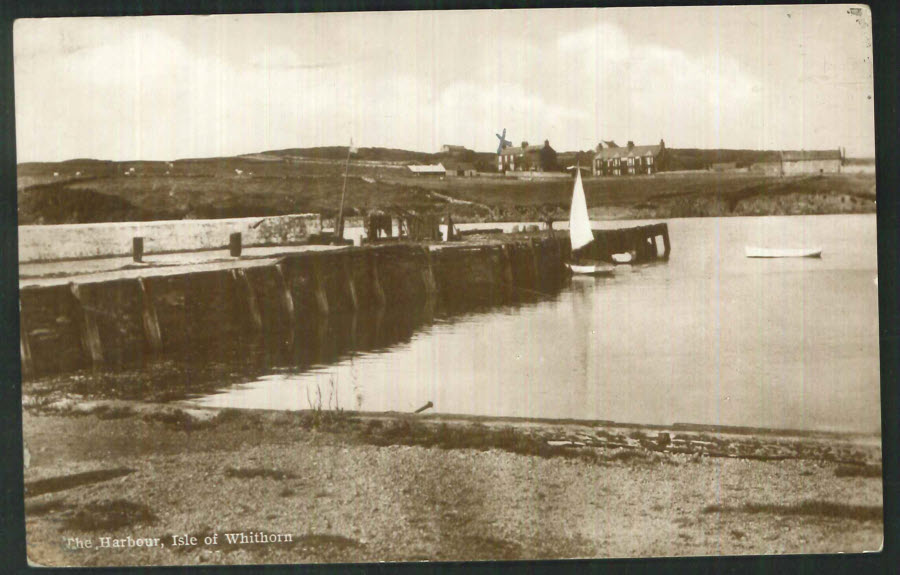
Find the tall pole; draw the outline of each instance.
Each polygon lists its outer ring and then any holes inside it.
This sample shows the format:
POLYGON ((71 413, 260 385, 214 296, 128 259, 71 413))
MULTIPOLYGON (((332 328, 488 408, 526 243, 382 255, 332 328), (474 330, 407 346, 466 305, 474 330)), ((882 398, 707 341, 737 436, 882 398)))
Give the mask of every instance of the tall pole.
POLYGON ((349 167, 349 162, 352 146, 352 138, 349 147, 345 165, 345 171, 340 205, 338 217, 335 228, 335 233, 336 239, 343 239, 343 210, 349 167))

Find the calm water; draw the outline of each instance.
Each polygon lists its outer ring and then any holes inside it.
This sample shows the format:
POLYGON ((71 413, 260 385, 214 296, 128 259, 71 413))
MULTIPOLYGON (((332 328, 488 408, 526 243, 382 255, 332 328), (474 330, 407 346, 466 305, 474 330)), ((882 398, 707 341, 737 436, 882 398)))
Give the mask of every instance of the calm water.
MULTIPOLYGON (((369 411, 412 411, 432 400, 435 412, 480 415, 614 420, 620 422, 669 424, 677 422, 870 432, 880 431, 878 344, 876 221, 874 215, 675 219, 668 222, 674 250, 668 263, 620 268, 612 279, 576 278, 559 294, 535 303, 449 317, 427 313, 405 335, 384 346, 357 346, 352 341, 326 362, 302 367, 271 368, 268 374, 209 396, 194 399, 191 403, 245 408, 308 409, 315 403, 369 411), (823 247, 823 259, 760 260, 744 258, 745 245, 768 247, 823 247)), ((361 329, 354 319, 353 334, 361 329)))

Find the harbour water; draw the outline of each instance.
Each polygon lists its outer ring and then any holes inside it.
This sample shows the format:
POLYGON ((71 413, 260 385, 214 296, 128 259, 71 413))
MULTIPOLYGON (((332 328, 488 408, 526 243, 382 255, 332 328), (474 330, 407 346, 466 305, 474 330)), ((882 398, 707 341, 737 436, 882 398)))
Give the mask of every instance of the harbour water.
POLYGON ((410 412, 432 401, 434 413, 599 420, 663 425, 686 423, 874 433, 880 430, 876 223, 874 215, 669 219, 673 250, 668 263, 618 268, 613 278, 576 278, 559 293, 522 305, 449 313, 428 308, 405 314, 399 329, 394 318, 356 317, 330 320, 322 339, 334 342, 330 353, 274 364, 263 373, 210 395, 189 399, 188 403, 210 406, 274 409, 335 409, 410 412), (822 247, 822 259, 747 259, 744 247, 822 247))

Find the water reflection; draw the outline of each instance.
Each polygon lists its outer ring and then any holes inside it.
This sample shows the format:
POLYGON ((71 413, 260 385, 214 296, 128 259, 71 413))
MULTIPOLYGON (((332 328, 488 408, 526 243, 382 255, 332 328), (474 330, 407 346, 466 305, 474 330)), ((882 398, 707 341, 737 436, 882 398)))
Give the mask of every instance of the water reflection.
POLYGON ((197 400, 200 404, 249 408, 308 409, 318 396, 347 409, 412 411, 432 400, 435 412, 479 415, 613 420, 626 422, 665 424, 680 422, 791 428, 867 431, 879 430, 878 329, 877 291, 871 286, 876 264, 874 217, 825 216, 777 219, 743 218, 672 221, 669 226, 677 242, 668 264, 619 267, 613 277, 575 278, 560 292, 549 296, 520 291, 517 305, 458 308, 436 302, 416 309, 384 311, 383 315, 331 316, 311 325, 297 325, 290 352, 283 357, 261 348, 271 367, 246 375, 241 384, 197 400), (827 248, 823 260, 760 262, 743 257, 746 243, 775 243, 762 232, 768 229, 827 248))

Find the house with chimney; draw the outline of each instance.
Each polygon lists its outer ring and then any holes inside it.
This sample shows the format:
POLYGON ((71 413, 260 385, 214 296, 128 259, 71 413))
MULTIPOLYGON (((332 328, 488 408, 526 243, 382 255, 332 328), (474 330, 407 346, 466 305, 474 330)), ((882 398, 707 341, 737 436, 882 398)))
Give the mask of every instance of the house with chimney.
POLYGON ((643 145, 637 146, 630 140, 625 147, 620 147, 613 141, 606 141, 599 144, 593 161, 592 172, 594 176, 605 176, 646 175, 655 173, 664 167, 666 156, 665 142, 661 139, 658 145, 643 145))
POLYGON ((516 171, 556 171, 557 152, 549 145, 549 140, 545 140, 544 145, 529 145, 527 141, 523 141, 519 147, 504 147, 498 155, 497 166, 499 172, 516 171))

